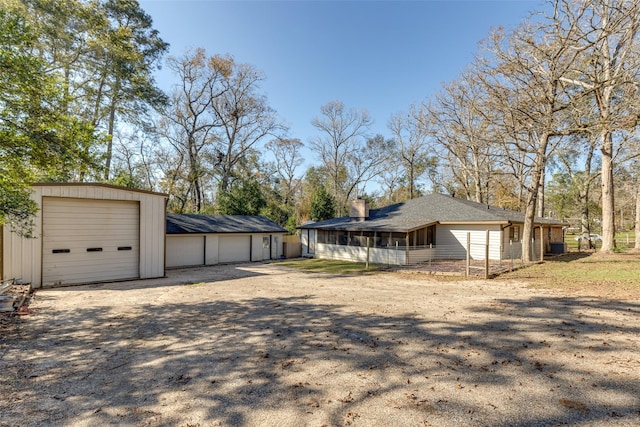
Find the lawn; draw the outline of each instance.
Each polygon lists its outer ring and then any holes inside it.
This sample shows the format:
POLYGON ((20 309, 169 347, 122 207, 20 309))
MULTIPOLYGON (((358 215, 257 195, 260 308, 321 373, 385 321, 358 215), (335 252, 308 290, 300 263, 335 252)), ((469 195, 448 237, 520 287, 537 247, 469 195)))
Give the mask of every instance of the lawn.
POLYGON ((368 269, 365 263, 354 262, 338 260, 334 260, 314 258, 315 259, 308 259, 279 262, 278 265, 306 271, 340 274, 360 274, 377 271, 386 268, 386 265, 369 264, 368 269))
POLYGON ((558 257, 547 259, 542 263, 501 275, 500 280, 523 280, 535 287, 560 289, 570 292, 577 292, 610 297, 625 297, 640 298, 640 254, 628 252, 617 254, 609 254, 571 253, 558 257))

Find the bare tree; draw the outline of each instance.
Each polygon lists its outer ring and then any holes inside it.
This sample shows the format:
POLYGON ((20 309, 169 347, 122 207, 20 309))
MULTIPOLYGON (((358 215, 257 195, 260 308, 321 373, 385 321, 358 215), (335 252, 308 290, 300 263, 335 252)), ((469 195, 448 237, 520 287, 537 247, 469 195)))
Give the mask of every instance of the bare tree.
MULTIPOLYGON (((168 142, 186 163, 187 175, 176 173, 180 168, 174 168, 172 175, 176 178, 181 175, 188 181, 187 188, 193 205, 192 209, 196 212, 202 211, 204 198, 203 187, 203 180, 210 170, 203 165, 203 151, 209 150, 215 139, 214 131, 219 124, 212 104, 228 89, 220 83, 232 74, 233 58, 219 56, 207 57, 203 49, 187 52, 180 58, 169 58, 169 67, 178 75, 179 81, 170 97, 170 105, 162 111, 162 115, 157 126, 157 131, 164 141, 168 142)), ((186 199, 180 208, 181 212, 187 205, 186 199)), ((169 191, 175 188, 173 184, 169 191)))
POLYGON ((525 221, 522 235, 523 243, 523 259, 532 260, 532 248, 529 244, 533 236, 533 227, 540 189, 549 154, 560 140, 561 136, 571 134, 574 126, 568 119, 567 114, 576 94, 567 92, 567 84, 562 81, 574 68, 578 53, 571 42, 576 23, 559 19, 526 22, 508 36, 499 30, 493 31, 486 46, 492 57, 484 58, 483 68, 477 75, 482 77, 493 104, 492 110, 498 112, 506 139, 505 151, 513 161, 524 161, 531 170, 529 180, 526 184, 525 221))
POLYGON ((616 143, 614 134, 617 130, 635 128, 639 114, 638 102, 628 94, 637 91, 640 66, 638 43, 640 28, 640 3, 636 1, 613 0, 579 1, 564 0, 555 2, 555 19, 563 17, 574 22, 577 29, 572 38, 576 51, 582 52, 584 59, 576 64, 573 75, 565 77, 564 80, 591 93, 596 113, 596 120, 590 124, 598 136, 601 156, 602 216, 602 252, 608 252, 615 249, 615 216, 614 175, 616 143))
POLYGON ((419 114, 416 107, 412 106, 408 114, 399 114, 393 115, 389 121, 388 126, 394 136, 395 143, 393 161, 401 160, 400 161, 406 175, 409 199, 415 198, 417 194, 416 187, 416 182, 426 173, 428 168, 434 164, 434 160, 429 155, 429 147, 427 144, 427 130, 421 124, 419 120, 419 114))
POLYGON ((358 158, 367 145, 367 133, 372 122, 367 110, 346 110, 344 104, 339 101, 332 101, 321 107, 321 117, 313 118, 312 125, 320 132, 319 136, 312 140, 310 144, 311 149, 316 152, 329 177, 328 187, 336 202, 336 216, 344 214, 350 194, 359 184, 358 177, 354 175, 354 166, 352 162, 358 158))
POLYGON ((266 97, 259 93, 259 86, 264 77, 261 73, 249 64, 233 64, 230 72, 225 74, 219 82, 221 88, 220 95, 212 99, 211 108, 215 116, 217 126, 214 133, 213 144, 214 150, 208 154, 210 162, 214 165, 219 181, 219 190, 224 192, 228 190, 237 165, 249 155, 258 143, 268 136, 278 136, 279 132, 284 130, 284 126, 279 123, 275 111, 268 105, 266 97))
POLYGON ((582 238, 581 243, 585 249, 588 248, 591 233, 590 226, 590 209, 589 211, 590 193, 595 181, 599 178, 600 174, 592 172, 596 147, 596 139, 591 137, 591 135, 576 134, 571 136, 570 143, 565 145, 558 153, 558 159, 562 163, 576 185, 578 189, 578 202, 580 207, 581 227, 582 238), (581 162, 581 167, 576 168, 577 162, 581 162))
POLYGON ((466 198, 481 203, 487 202, 488 194, 487 189, 492 175, 494 151, 493 137, 494 119, 487 104, 487 94, 470 70, 461 75, 458 79, 444 86, 441 92, 437 94, 431 102, 424 104, 418 118, 427 132, 433 136, 435 147, 442 157, 448 158, 452 174, 466 193, 466 198))
POLYGON ((634 229, 635 231, 635 242, 634 251, 640 251, 640 169, 640 162, 638 162, 636 166, 636 194, 635 217, 634 229))
POLYGON ((275 162, 275 172, 279 177, 281 181, 281 187, 283 190, 283 200, 285 205, 289 205, 294 199, 295 193, 300 189, 301 183, 299 177, 295 176, 298 168, 303 162, 301 151, 304 145, 298 138, 291 139, 279 138, 271 141, 265 147, 274 154, 275 162))

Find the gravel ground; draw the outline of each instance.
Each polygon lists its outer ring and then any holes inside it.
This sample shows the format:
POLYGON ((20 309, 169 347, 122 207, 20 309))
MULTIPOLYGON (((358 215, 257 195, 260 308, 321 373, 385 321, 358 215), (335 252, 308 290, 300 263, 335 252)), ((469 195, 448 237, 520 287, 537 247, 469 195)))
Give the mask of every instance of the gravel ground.
POLYGON ((270 264, 249 264, 169 271, 164 279, 39 290, 30 304, 33 314, 16 317, 12 324, 3 324, 0 340, 0 426, 92 426, 105 425, 160 426, 340 426, 453 426, 640 425, 640 303, 636 300, 604 299, 529 288, 524 283, 504 281, 438 281, 422 274, 390 273, 350 276, 305 273, 270 264))

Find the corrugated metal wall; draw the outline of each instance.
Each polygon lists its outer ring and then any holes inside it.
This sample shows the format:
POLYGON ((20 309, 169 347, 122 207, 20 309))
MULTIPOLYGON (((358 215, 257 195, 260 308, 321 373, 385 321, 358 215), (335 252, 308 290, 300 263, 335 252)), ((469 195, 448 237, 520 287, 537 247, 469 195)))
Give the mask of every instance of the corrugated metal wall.
MULTIPOLYGON (((139 201, 140 207, 140 278, 164 277, 165 239, 165 205, 166 195, 132 190, 118 187, 96 184, 35 184, 33 188, 32 198, 42 208, 42 197, 55 197, 112 200, 122 200, 139 201)), ((9 227, 4 225, 3 254, 3 264, 2 279, 16 278, 31 283, 35 287, 40 287, 42 283, 42 213, 40 210, 34 218, 34 239, 25 239, 10 231, 9 227)))

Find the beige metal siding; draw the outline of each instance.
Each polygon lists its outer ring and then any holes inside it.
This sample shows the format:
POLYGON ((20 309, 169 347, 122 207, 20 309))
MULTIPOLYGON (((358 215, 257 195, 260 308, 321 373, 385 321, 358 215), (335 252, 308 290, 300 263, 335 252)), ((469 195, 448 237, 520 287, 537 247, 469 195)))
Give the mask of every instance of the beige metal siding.
POLYGON ((219 263, 218 253, 219 241, 219 236, 215 234, 206 234, 206 240, 205 257, 206 255, 205 264, 208 265, 214 265, 219 263))
POLYGON ((139 278, 139 234, 139 203, 135 201, 105 200, 43 197, 42 209, 43 223, 42 250, 42 282, 44 287, 67 284, 74 284, 139 278))
POLYGON ((205 264, 205 235, 167 235, 166 239, 167 263, 167 267, 177 267, 196 266, 205 264))
MULTIPOLYGON (((163 277, 164 272, 165 246, 164 242, 165 230, 165 206, 166 196, 158 193, 150 193, 96 184, 48 184, 33 186, 32 199, 41 207, 43 197, 57 197, 82 199, 138 201, 140 206, 139 251, 139 278, 163 277)), ((3 256, 3 278, 12 278, 21 279, 37 287, 42 286, 42 211, 34 216, 34 239, 25 239, 10 231, 7 225, 4 229, 3 256)))
MULTIPOLYGON (((230 236, 219 236, 219 260, 221 263, 230 262, 234 262, 251 261, 251 236, 247 235, 232 235, 230 236)), ((261 240, 260 245, 261 247, 261 240)))
MULTIPOLYGON (((250 242, 251 248, 251 261, 261 261, 264 259, 263 256, 263 236, 265 235, 259 234, 253 234, 250 238, 251 244, 250 242)), ((221 249, 222 251, 222 246, 221 249)))

